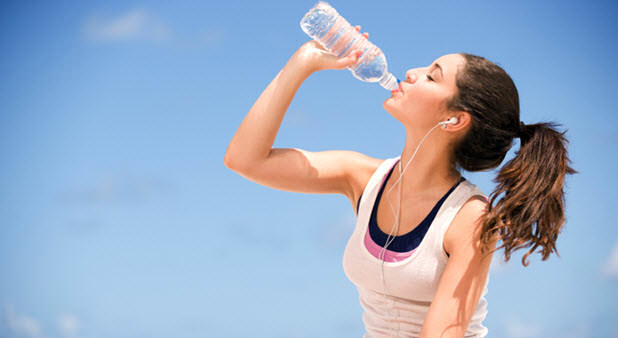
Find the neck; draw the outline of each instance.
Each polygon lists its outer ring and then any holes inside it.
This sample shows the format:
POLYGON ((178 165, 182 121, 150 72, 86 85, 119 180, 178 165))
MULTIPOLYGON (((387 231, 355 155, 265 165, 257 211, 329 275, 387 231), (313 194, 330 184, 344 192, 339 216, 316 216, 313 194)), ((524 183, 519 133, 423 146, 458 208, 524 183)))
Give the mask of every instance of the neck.
POLYGON ((411 161, 410 160, 426 132, 421 135, 407 130, 406 133, 406 141, 401 155, 401 159, 397 166, 393 172, 392 176, 395 176, 393 182, 399 179, 401 170, 403 177, 399 182, 402 186, 404 191, 413 191, 418 192, 429 191, 433 189, 442 189, 446 186, 452 186, 460 178, 460 174, 456 171, 452 164, 452 160, 448 151, 448 142, 447 138, 442 136, 438 127, 427 135, 411 161))

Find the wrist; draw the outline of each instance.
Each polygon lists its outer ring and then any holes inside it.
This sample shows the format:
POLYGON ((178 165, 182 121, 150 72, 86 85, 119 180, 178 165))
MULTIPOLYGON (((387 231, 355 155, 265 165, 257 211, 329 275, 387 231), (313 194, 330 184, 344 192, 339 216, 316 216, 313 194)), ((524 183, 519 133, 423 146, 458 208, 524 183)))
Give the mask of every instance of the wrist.
POLYGON ((318 71, 314 65, 309 54, 301 49, 299 50, 290 58, 285 67, 290 69, 295 73, 305 78, 309 77, 314 72, 318 71))

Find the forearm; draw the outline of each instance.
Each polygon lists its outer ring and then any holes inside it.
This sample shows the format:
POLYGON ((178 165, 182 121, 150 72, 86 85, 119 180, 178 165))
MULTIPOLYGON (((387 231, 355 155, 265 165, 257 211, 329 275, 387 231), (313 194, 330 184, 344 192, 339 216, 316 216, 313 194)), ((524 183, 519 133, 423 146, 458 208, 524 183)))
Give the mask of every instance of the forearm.
POLYGON ((245 167, 268 157, 284 116, 296 92, 303 82, 311 73, 294 55, 270 83, 253 105, 233 137, 227 149, 224 162, 229 167, 245 167))

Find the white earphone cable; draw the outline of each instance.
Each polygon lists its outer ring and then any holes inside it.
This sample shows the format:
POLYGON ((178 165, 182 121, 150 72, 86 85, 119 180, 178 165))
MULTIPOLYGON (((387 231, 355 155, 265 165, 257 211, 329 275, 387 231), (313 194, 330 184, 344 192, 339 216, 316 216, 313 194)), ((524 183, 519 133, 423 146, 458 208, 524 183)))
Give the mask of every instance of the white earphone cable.
MULTIPOLYGON (((385 244, 382 249, 380 254, 381 266, 381 278, 382 282, 384 303, 386 304, 386 287, 384 273, 385 252, 388 247, 394 240, 399 229, 402 193, 402 182, 399 186, 399 201, 397 211, 396 213, 389 197, 390 191, 401 181, 406 170, 416 155, 422 144, 431 132, 441 125, 445 125, 445 122, 439 122, 426 133, 417 146, 415 150, 402 171, 401 166, 401 157, 399 160, 398 166, 400 175, 387 192, 386 196, 392 211, 395 215, 395 222, 390 231, 385 244), (393 229, 396 235, 391 238, 393 234, 393 229)), ((391 300, 391 307, 387 310, 389 315, 391 314, 392 304, 391 300)), ((391 329, 389 326, 389 337, 391 337, 391 329)))

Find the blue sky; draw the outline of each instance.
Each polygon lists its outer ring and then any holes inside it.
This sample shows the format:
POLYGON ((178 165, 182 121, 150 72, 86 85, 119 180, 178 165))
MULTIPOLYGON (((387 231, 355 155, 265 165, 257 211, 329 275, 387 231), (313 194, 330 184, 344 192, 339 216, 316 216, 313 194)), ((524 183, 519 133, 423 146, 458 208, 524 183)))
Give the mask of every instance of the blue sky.
MULTIPOLYGON (((357 291, 345 275, 340 261, 354 222, 353 208, 344 196, 291 193, 258 186, 223 166, 225 148, 254 101, 298 47, 308 39, 298 25, 301 18, 317 1, 203 2, 60 1, 44 3, 3 2, 0 12, 0 98, 0 184, 4 192, 0 197, 0 337, 106 338, 111 337, 361 337, 363 329, 357 291)), ((557 121, 567 129, 570 155, 578 174, 568 178, 566 188, 567 222, 557 244, 560 255, 543 262, 536 254, 527 268, 521 267, 521 252, 504 265, 497 254, 491 267, 486 325, 492 337, 618 337, 618 228, 615 223, 617 202, 618 80, 616 4, 609 1, 418 2, 414 1, 361 2, 340 0, 329 2, 353 24, 360 24, 387 56, 390 70, 402 78, 407 69, 427 65, 444 53, 467 52, 482 55, 504 67, 518 86, 523 122, 557 121)), ((382 159, 400 155, 405 135, 402 126, 381 107, 389 94, 378 85, 357 81, 348 70, 314 73, 300 88, 285 117, 274 146, 312 150, 351 149, 382 159)), ((464 173, 489 195, 495 172, 464 173)))

